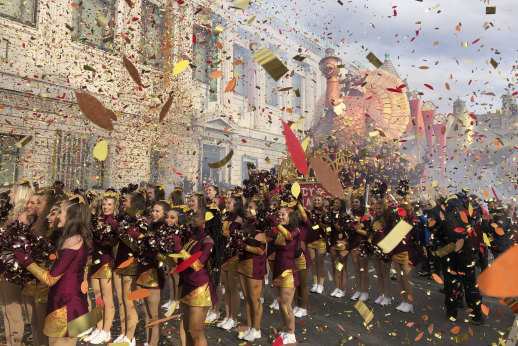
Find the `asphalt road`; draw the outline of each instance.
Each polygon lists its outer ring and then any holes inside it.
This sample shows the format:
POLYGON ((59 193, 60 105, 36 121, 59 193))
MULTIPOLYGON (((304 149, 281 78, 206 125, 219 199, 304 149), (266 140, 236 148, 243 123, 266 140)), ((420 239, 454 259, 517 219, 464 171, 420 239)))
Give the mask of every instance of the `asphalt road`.
MULTIPOLYGON (((442 287, 434 281, 414 274, 414 313, 401 313, 394 309, 398 304, 396 281, 392 281, 392 292, 395 297, 392 305, 383 308, 374 303, 377 292, 371 268, 370 298, 366 303, 367 307, 373 311, 374 317, 368 325, 364 325, 364 320, 354 307, 354 302, 350 300, 352 294, 353 274, 352 262, 348 261, 347 297, 338 299, 328 295, 335 288, 327 275, 325 282, 325 289, 322 295, 310 293, 308 316, 296 320, 296 334, 298 343, 316 345, 378 345, 425 344, 452 345, 460 343, 467 345, 487 345, 505 343, 516 315, 508 307, 503 305, 495 298, 483 297, 483 303, 490 309, 483 325, 473 326, 468 322, 469 318, 466 309, 459 309, 458 321, 454 323, 447 320, 444 305, 444 295, 438 291, 442 287), (461 328, 455 335, 452 330, 456 326, 461 328)), ((273 298, 273 290, 268 284, 265 290, 265 299, 262 323, 262 337, 253 345, 272 345, 275 339, 274 334, 279 325, 279 312, 268 308, 273 298)), ((208 344, 245 345, 243 341, 237 339, 237 332, 228 332, 218 328, 214 325, 205 324, 208 344)), ((179 319, 163 322, 161 345, 179 345, 179 319)), ((139 303, 139 324, 137 328, 137 344, 142 345, 144 341, 144 313, 139 303)), ((116 338, 121 333, 117 319, 112 328, 112 338, 116 338)), ((247 322, 244 313, 244 305, 242 302, 238 328, 247 322)), ((30 326, 27 326, 24 341, 27 345, 31 345, 30 326)), ((0 331, 0 343, 5 343, 2 323, 0 331)), ((328 257, 326 262, 328 270, 332 269, 328 257)), ((165 289, 162 296, 169 297, 165 289)), ((79 341, 77 345, 85 345, 79 341)))

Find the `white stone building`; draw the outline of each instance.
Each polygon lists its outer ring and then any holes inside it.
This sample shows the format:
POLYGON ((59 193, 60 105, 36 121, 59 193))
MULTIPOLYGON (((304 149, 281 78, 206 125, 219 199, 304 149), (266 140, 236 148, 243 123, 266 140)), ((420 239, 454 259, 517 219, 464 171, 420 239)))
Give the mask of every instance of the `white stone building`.
POLYGON ((181 183, 184 178, 194 181, 240 184, 246 176, 246 162, 252 162, 260 169, 273 168, 286 151, 280 120, 295 121, 304 116, 301 131, 307 130, 319 98, 324 93, 325 83, 320 74, 318 62, 324 55, 325 45, 309 33, 299 32, 279 19, 268 16, 267 11, 253 3, 245 11, 231 8, 232 3, 215 4, 211 1, 192 2, 145 0, 106 1, 90 0, 7 0, 0 4, 0 141, 2 145, 0 160, 0 184, 7 185, 24 176, 46 185, 57 179, 62 180, 70 187, 106 188, 110 186, 118 188, 130 182, 151 181, 169 185, 181 183), (78 108, 74 94, 75 90, 89 92, 118 114, 113 131, 109 132, 88 121, 78 108), (268 48, 287 65, 290 74, 275 82, 251 59, 252 51, 268 48), (109 144, 108 158, 102 163, 92 157, 93 145, 104 138, 109 144), (135 64, 142 79, 142 86, 138 87, 122 64, 123 54, 135 64), (231 149, 235 152, 230 164, 219 169, 210 169, 207 164, 225 156, 231 149), (163 123, 158 122, 158 113, 170 94, 175 101, 163 123), (190 67, 174 76, 173 67, 177 61, 190 59, 190 67), (33 140, 19 150, 13 144, 28 135, 33 140), (233 92, 224 92, 226 85, 235 76, 238 81, 233 92), (211 31, 220 23, 224 29, 218 36, 211 31), (220 78, 208 78, 212 71, 223 71, 220 78), (301 63, 293 58, 298 55, 306 57, 301 63))

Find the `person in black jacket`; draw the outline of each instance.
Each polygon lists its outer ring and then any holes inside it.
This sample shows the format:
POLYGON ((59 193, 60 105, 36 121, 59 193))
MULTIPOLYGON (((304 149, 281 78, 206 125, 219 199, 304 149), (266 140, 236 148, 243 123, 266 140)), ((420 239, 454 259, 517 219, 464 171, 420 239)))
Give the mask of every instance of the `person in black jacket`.
POLYGON ((483 223, 483 231, 488 235, 491 245, 490 249, 495 259, 512 246, 512 237, 513 233, 511 229, 511 220, 509 216, 505 211, 500 201, 498 200, 491 200, 488 202, 489 214, 483 218, 487 221, 483 223))

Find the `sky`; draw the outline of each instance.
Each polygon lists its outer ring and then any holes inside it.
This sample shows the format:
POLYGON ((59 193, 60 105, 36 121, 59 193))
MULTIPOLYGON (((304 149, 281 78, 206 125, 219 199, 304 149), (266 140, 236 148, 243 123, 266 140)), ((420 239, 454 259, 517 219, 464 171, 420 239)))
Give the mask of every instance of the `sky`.
POLYGON ((437 113, 451 114, 453 101, 459 97, 465 101, 469 111, 478 114, 496 110, 501 107, 501 95, 508 92, 513 93, 517 75, 518 25, 518 1, 510 0, 452 0, 448 1, 432 0, 402 0, 398 1, 376 0, 341 0, 343 6, 336 0, 258 0, 275 15, 285 19, 293 26, 302 25, 320 36, 328 38, 339 47, 338 55, 349 62, 358 61, 368 67, 373 67, 365 57, 371 51, 383 62, 386 52, 390 53, 392 61, 402 79, 408 78, 409 89, 423 92, 423 101, 433 101, 438 107, 437 113), (486 6, 496 6, 496 14, 486 14, 486 6), (490 64, 491 58, 499 65, 495 68, 490 64), (427 88, 425 84, 430 85, 433 89, 427 88))

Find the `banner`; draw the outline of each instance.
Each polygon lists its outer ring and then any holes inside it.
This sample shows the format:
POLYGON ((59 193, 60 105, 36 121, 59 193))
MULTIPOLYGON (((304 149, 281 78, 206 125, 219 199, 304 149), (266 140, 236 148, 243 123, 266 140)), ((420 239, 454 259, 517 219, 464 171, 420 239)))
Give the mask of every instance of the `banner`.
POLYGON ((299 183, 301 192, 303 206, 307 209, 309 209, 311 205, 313 197, 318 194, 327 196, 328 195, 326 191, 320 183, 299 183))

